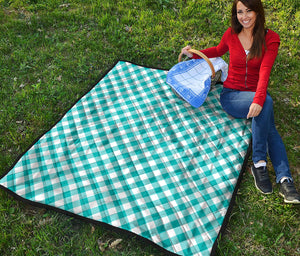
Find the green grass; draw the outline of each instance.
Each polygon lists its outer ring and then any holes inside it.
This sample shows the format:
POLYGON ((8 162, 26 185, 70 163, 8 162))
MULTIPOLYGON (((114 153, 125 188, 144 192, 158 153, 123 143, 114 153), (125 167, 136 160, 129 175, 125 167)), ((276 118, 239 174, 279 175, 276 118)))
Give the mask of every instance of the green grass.
MULTIPOLYGON (((231 0, 196 0, 140 0, 128 1, 102 0, 90 1, 78 0, 65 2, 60 0, 24 0, 8 1, 0 0, 0 128, 0 175, 4 174, 19 156, 41 135, 50 128, 72 105, 81 96, 98 81, 99 77, 118 59, 128 60, 139 64, 158 68, 169 69, 176 64, 180 49, 187 44, 191 44, 198 49, 216 45, 229 24, 231 0)), ((0 194, 0 255, 165 255, 155 247, 132 237, 51 211, 35 208, 14 199, 1 189, 0 194), (108 246, 119 237, 123 241, 113 249, 108 246), (106 249, 105 253, 100 251, 99 244, 106 249)), ((269 196, 259 195, 254 186, 252 176, 246 171, 225 234, 220 239, 217 255, 300 255, 300 207, 284 204, 278 194, 278 188, 274 182, 275 192, 269 196)), ((275 117, 278 129, 286 145, 293 177, 298 188, 300 187, 300 113, 299 60, 300 8, 296 0, 263 0, 266 8, 268 26, 281 35, 281 48, 270 79, 270 91, 275 103, 275 117)))

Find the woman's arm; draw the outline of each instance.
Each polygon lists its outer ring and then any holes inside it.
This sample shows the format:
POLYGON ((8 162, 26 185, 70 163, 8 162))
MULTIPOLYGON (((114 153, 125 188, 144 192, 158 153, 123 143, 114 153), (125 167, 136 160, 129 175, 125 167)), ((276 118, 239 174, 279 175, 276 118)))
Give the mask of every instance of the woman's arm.
POLYGON ((258 105, 263 106, 266 97, 270 74, 274 63, 278 53, 278 50, 280 43, 279 39, 269 44, 267 44, 267 49, 264 55, 260 68, 259 75, 259 79, 254 99, 253 98, 253 103, 260 104, 258 105))
POLYGON ((268 45, 267 51, 264 56, 261 65, 259 75, 259 79, 258 84, 254 98, 252 103, 250 106, 247 118, 255 117, 259 115, 262 109, 264 102, 266 98, 268 84, 271 71, 272 67, 274 63, 278 52, 279 44, 280 43, 272 43, 269 47, 268 45))
POLYGON ((256 92, 254 97, 253 102, 250 107, 248 113, 247 118, 254 117, 259 115, 261 111, 266 98, 268 84, 271 71, 276 58, 278 53, 278 49, 280 44, 280 39, 279 35, 272 31, 267 32, 269 33, 270 37, 266 39, 267 48, 265 53, 260 67, 259 76, 259 80, 257 86, 256 92))

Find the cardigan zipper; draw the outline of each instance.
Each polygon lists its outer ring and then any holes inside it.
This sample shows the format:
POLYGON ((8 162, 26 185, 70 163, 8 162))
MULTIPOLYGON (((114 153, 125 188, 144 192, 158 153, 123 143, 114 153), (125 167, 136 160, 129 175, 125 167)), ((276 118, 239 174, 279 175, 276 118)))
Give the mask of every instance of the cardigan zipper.
POLYGON ((246 68, 245 81, 245 86, 247 89, 247 73, 248 69, 247 64, 248 64, 248 60, 246 57, 246 68))

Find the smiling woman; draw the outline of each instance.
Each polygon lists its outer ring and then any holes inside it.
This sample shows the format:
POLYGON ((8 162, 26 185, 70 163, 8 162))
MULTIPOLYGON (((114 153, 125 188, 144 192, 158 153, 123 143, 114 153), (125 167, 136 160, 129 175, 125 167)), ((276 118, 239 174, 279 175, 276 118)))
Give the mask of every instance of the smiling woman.
MULTIPOLYGON (((253 165, 251 169, 253 175, 256 188, 263 194, 271 194, 273 191, 272 185, 267 168, 267 160, 268 154, 271 159, 276 175, 276 182, 280 184, 280 195, 283 196, 285 203, 289 203, 300 204, 300 196, 295 188, 289 166, 286 150, 282 140, 275 126, 273 108, 273 100, 267 91, 271 70, 277 56, 280 40, 279 35, 271 30, 266 29, 264 10, 261 0, 234 0, 232 8, 231 23, 232 27, 227 29, 222 38, 218 46, 210 48, 200 51, 210 58, 219 57, 229 51, 230 57, 228 76, 224 83, 224 87, 220 96, 220 100, 223 108, 226 112, 236 118, 252 118, 252 152, 253 165)), ((182 53, 194 58, 200 58, 198 55, 189 53, 190 46, 182 48, 182 53)))
POLYGON ((247 7, 241 2, 239 1, 237 4, 237 16, 238 20, 245 30, 246 29, 253 29, 254 25, 255 27, 256 18, 257 14, 252 10, 247 7))
POLYGON ((264 9, 261 1, 254 0, 248 1, 243 1, 235 0, 233 4, 231 16, 231 23, 233 30, 237 33, 242 44, 245 50, 249 50, 248 60, 254 57, 261 57, 262 53, 262 47, 265 46, 265 18, 264 9))

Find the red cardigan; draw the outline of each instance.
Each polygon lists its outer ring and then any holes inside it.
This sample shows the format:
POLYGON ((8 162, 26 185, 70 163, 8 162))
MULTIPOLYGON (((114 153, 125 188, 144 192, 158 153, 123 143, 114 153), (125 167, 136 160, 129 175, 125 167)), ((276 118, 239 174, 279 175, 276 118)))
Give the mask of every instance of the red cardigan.
MULTIPOLYGON (((209 58, 219 57, 225 54, 229 49, 230 57, 228 75, 227 79, 223 84, 224 87, 242 91, 251 91, 256 92, 253 102, 263 106, 266 96, 270 73, 278 52, 280 41, 279 35, 269 29, 265 37, 267 51, 263 46, 262 58, 254 58, 250 60, 246 60, 246 53, 236 33, 229 27, 224 34, 218 46, 209 48, 201 51, 209 58)), ((192 58, 200 58, 198 55, 194 54, 192 58)))

